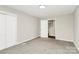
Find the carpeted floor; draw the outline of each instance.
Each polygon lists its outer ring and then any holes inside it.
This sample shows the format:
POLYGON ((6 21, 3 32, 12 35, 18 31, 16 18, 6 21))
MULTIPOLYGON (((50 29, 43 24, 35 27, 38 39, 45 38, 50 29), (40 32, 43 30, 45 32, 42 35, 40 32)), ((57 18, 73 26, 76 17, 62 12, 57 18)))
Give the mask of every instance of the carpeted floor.
POLYGON ((0 54, 75 54, 79 53, 76 48, 72 42, 69 42, 57 40, 50 38, 37 38, 35 39, 34 39, 30 41, 17 45, 3 50, 1 52, 0 50, 0 54))

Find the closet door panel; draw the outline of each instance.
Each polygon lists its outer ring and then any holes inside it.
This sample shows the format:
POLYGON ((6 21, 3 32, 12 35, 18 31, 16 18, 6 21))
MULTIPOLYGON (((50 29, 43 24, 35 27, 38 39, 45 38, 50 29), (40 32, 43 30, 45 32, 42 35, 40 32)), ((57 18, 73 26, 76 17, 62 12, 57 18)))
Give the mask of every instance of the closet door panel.
POLYGON ((17 34, 17 20, 15 16, 11 16, 7 15, 6 17, 7 21, 6 19, 7 24, 6 22, 7 28, 6 26, 7 31, 6 29, 7 39, 7 47, 8 47, 12 46, 16 44, 17 34))
POLYGON ((6 25, 5 22, 5 15, 1 14, 0 14, 0 50, 4 49, 6 46, 5 47, 6 43, 6 39, 5 28, 6 30, 5 25, 6 25))

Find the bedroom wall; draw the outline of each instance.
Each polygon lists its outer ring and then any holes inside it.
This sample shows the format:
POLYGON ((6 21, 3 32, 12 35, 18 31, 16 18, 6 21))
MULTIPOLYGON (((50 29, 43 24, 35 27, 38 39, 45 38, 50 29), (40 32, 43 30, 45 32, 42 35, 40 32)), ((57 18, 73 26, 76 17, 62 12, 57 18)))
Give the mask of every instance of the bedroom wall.
POLYGON ((56 39, 61 40, 67 41, 71 41, 72 43, 73 39, 73 14, 67 14, 69 15, 56 16, 55 19, 55 33, 56 39))
POLYGON ((19 11, 15 9, 10 8, 6 6, 0 6, 0 10, 3 11, 9 12, 13 13, 17 15, 17 25, 18 23, 17 28, 17 44, 22 42, 30 40, 39 36, 40 36, 40 22, 39 18, 34 17, 27 14, 23 12, 19 11))
POLYGON ((75 45, 79 51, 79 6, 78 6, 75 11, 74 14, 74 41, 75 45))

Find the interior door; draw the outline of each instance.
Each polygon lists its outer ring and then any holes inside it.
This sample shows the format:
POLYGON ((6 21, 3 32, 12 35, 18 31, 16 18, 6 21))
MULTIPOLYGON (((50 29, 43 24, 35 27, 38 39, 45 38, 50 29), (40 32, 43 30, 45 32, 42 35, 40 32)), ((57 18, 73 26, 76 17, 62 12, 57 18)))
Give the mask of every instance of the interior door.
POLYGON ((48 37, 48 20, 41 20, 41 37, 48 37))
POLYGON ((6 25, 5 20, 5 15, 1 14, 0 15, 0 50, 4 49, 6 46, 5 47, 6 43, 5 39, 6 40, 5 28, 6 30, 5 25, 6 25))
POLYGON ((6 28, 6 32, 7 38, 6 39, 7 43, 7 47, 8 47, 12 46, 16 44, 17 34, 17 20, 16 16, 6 15, 6 26, 7 24, 6 28))

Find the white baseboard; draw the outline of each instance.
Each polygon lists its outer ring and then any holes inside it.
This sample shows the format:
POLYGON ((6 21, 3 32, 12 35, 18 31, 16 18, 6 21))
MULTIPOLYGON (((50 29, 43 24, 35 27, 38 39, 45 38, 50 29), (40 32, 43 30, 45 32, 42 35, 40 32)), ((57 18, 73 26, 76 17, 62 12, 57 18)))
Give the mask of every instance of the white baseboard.
POLYGON ((56 40, 60 40, 64 41, 73 42, 73 40, 69 40, 63 39, 65 40, 60 39, 56 39, 56 40))
MULTIPOLYGON (((14 45, 13 46, 15 46, 24 42, 25 42, 35 39, 33 38, 41 37, 39 36, 34 36, 36 37, 32 37, 24 41, 22 41, 18 43, 17 43, 14 45)), ((5 47, 7 48, 1 49, 2 50, 9 48, 10 47, 5 47)), ((11 45, 10 48, 11 47, 12 47, 11 45)))
POLYGON ((28 39, 18 43, 16 45, 20 44, 24 42, 26 42, 34 39, 35 38, 36 38, 40 36, 34 36, 36 37, 32 37, 28 39))
POLYGON ((79 45, 75 40, 74 43, 78 51, 79 51, 79 45))

